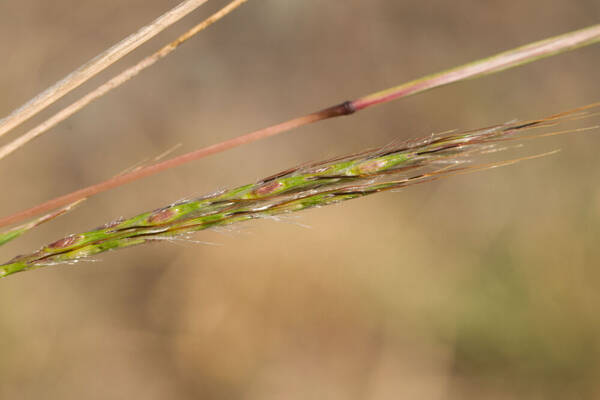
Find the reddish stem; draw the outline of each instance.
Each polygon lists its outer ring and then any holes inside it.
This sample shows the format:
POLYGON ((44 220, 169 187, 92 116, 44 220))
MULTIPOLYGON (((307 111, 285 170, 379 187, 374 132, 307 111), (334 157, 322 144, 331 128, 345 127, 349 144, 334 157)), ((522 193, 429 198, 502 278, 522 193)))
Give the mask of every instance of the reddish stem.
POLYGON ((105 181, 57 198, 7 217, 0 219, 0 226, 8 225, 78 200, 162 171, 195 160, 245 144, 269 137, 292 129, 319 121, 352 113, 374 105, 386 102, 465 79, 496 72, 600 41, 600 24, 599 24, 520 47, 493 56, 421 78, 383 91, 371 94, 353 101, 344 103, 241 136, 194 151, 105 181))
POLYGON ((9 216, 0 219, 0 227, 18 222, 39 214, 73 202, 128 183, 195 160, 239 146, 272 136, 302 126, 322 120, 352 113, 354 111, 351 107, 349 101, 335 106, 331 107, 269 127, 262 129, 197 150, 171 159, 142 168, 126 174, 119 175, 97 184, 70 193, 9 216))

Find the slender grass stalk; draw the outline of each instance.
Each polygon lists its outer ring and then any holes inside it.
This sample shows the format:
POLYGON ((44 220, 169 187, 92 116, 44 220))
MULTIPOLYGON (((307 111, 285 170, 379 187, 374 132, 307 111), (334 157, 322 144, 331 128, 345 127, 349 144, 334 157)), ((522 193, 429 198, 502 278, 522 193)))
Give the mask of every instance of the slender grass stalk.
POLYGON ((360 98, 352 102, 352 105, 357 111, 378 104, 383 103, 413 94, 420 93, 438 87, 463 80, 491 74, 582 47, 596 43, 600 40, 600 24, 516 48, 493 56, 421 78, 375 93, 360 98))
POLYGON ((514 67, 555 55, 600 41, 600 23, 587 28, 560 35, 511 50, 419 79, 382 91, 362 97, 353 101, 349 101, 278 124, 181 155, 102 182, 53 199, 33 207, 0 219, 0 227, 11 224, 64 205, 82 198, 88 197, 99 193, 189 162, 245 144, 253 142, 322 120, 350 114, 377 104, 380 104, 465 79, 478 77, 514 67))
POLYGON ((66 107, 48 119, 16 139, 5 145, 0 148, 0 160, 71 116, 95 100, 103 96, 137 75, 142 71, 173 52, 177 48, 182 44, 194 36, 222 18, 247 1, 248 0, 234 0, 223 8, 192 28, 172 42, 166 45, 151 55, 145 58, 133 66, 120 73, 103 84, 66 107))
POLYGON ((114 221, 91 231, 70 235, 54 242, 28 255, 17 257, 0 267, 0 276, 6 276, 17 272, 48 265, 78 261, 96 254, 157 240, 163 240, 210 228, 228 225, 257 218, 269 217, 337 203, 389 190, 431 181, 442 177, 510 164, 523 159, 535 158, 543 155, 480 165, 465 165, 469 157, 476 154, 499 150, 498 143, 548 134, 521 135, 527 131, 536 128, 552 126, 562 121, 580 117, 582 110, 600 105, 594 104, 583 108, 537 120, 499 125, 477 130, 433 136, 396 146, 388 146, 305 166, 293 168, 251 184, 220 192, 197 199, 179 202, 153 211, 140 214, 131 218, 114 221))
POLYGON ((0 137, 30 118, 111 65, 165 29, 178 21, 208 1, 206 0, 186 0, 150 23, 95 57, 14 111, 6 117, 0 120, 0 137))

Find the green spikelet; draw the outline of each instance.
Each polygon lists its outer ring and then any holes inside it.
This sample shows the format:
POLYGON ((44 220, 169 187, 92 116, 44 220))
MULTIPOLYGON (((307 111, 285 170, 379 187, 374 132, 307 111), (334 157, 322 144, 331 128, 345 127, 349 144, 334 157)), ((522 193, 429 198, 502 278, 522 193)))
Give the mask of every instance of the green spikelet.
MULTIPOLYGON (((515 160, 478 166, 467 166, 463 163, 469 156, 495 148, 501 142, 523 138, 522 133, 534 128, 553 125, 561 121, 581 116, 581 109, 525 123, 499 125, 478 130, 434 136, 396 146, 389 146, 288 170, 257 182, 192 200, 176 203, 151 212, 146 212, 130 218, 114 221, 96 229, 64 237, 30 254, 16 257, 8 263, 0 266, 0 276, 5 276, 21 271, 53 264, 74 262, 103 252, 186 234, 210 228, 229 225, 256 218, 270 217, 341 202, 388 190, 430 181, 442 177, 511 163, 515 160)), ((597 103, 586 108, 597 107, 597 103)))

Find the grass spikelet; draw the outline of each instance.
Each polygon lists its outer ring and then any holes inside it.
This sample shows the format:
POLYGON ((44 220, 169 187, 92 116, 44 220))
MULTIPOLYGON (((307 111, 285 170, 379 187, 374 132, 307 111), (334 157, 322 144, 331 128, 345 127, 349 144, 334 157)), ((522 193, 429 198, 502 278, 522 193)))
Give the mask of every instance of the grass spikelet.
POLYGON ((392 145, 290 169, 259 181, 199 198, 176 203, 126 219, 117 220, 90 231, 67 236, 26 255, 17 257, 0 267, 0 277, 43 266, 74 262, 110 250, 114 250, 158 240, 163 240, 210 228, 223 227, 251 219, 270 217, 338 203, 372 194, 422 183, 454 175, 511 164, 522 160, 535 158, 553 153, 549 153, 505 161, 475 165, 467 164, 474 155, 503 150, 506 142, 578 131, 570 130, 549 133, 529 132, 534 129, 553 126, 566 121, 581 118, 589 109, 600 106, 599 103, 536 120, 503 124, 475 130, 440 134, 396 145, 392 145))

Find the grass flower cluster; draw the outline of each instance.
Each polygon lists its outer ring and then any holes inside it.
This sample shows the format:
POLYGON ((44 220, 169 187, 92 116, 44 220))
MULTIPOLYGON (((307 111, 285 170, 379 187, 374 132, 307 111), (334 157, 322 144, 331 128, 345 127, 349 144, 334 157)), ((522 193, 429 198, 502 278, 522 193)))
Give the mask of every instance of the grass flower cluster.
MULTIPOLYGON (((473 153, 498 150, 497 142, 522 138, 518 134, 534 127, 546 126, 580 113, 582 109, 525 123, 507 124, 465 132, 437 135, 401 145, 385 147, 306 166, 294 168, 255 183, 188 201, 183 201, 127 219, 121 219, 87 232, 67 236, 27 255, 17 257, 0 267, 0 277, 41 266, 76 261, 107 251, 262 217, 268 217, 341 202, 379 192, 425 182, 451 175, 511 163, 504 161, 476 166, 464 164, 473 153)), ((0 219, 0 227, 20 223, 29 218, 38 218, 0 234, 0 245, 68 211, 76 204, 93 195, 204 157, 327 119, 353 114, 366 108, 453 83, 494 73, 599 42, 600 28, 598 24, 522 46, 380 91, 304 115, 122 174, 102 182, 86 187, 0 219)), ((195 9, 207 0, 186 0, 151 23, 99 55, 0 121, 0 136, 10 131, 195 9)), ((24 145, 168 55, 195 35, 244 4, 248 0, 232 0, 224 7, 176 39, 88 93, 27 133, 0 148, 0 159, 24 145)))
POLYGON ((475 165, 468 164, 474 155, 502 150, 500 143, 532 137, 538 137, 544 134, 522 135, 528 130, 553 125, 565 120, 581 116, 584 110, 580 109, 537 120, 499 125, 470 131, 437 135, 399 145, 391 145, 380 148, 287 170, 254 183, 191 200, 178 202, 156 210, 140 214, 130 218, 116 220, 96 229, 64 237, 30 254, 17 257, 0 267, 0 276, 5 276, 29 269, 62 263, 72 263, 109 250, 114 250, 158 240, 163 240, 211 228, 229 225, 257 218, 270 217, 333 204, 380 192, 426 182, 447 176, 513 163, 522 159, 475 165))

